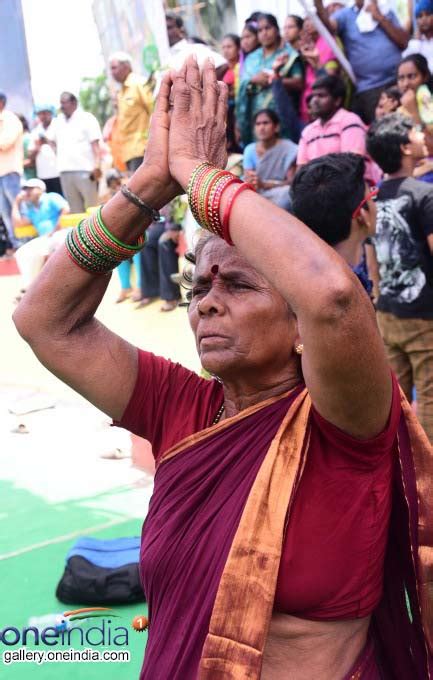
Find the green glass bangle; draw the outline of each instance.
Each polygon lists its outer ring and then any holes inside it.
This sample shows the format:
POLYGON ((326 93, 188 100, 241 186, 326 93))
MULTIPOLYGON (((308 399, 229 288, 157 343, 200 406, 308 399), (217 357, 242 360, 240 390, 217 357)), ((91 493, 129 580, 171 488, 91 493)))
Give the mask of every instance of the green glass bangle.
POLYGON ((97 261, 102 263, 106 266, 108 265, 112 267, 116 266, 116 260, 111 256, 102 250, 98 250, 97 246, 89 240, 81 223, 77 226, 77 234, 79 239, 83 242, 85 247, 92 255, 97 261))
POLYGON ((134 253, 142 249, 144 243, 140 243, 136 245, 130 245, 124 243, 118 239, 111 233, 103 222, 101 213, 103 208, 100 206, 96 212, 96 218, 100 227, 104 232, 108 238, 109 238, 115 243, 119 246, 134 253))

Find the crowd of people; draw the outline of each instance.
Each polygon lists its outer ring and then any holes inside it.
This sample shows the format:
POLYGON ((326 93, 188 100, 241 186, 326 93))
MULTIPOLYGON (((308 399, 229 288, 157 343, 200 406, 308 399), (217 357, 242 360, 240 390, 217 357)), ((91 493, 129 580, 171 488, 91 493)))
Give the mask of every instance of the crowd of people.
MULTIPOLYGON (((226 141, 229 168, 239 168, 239 173, 259 194, 281 208, 296 214, 296 187, 303 170, 322 158, 336 158, 335 154, 356 154, 361 158, 365 182, 376 194, 377 219, 367 227, 361 225, 350 262, 371 292, 389 360, 409 400, 417 399, 419 418, 433 442, 433 382, 428 378, 433 365, 433 92, 431 70, 433 63, 433 0, 418 0, 414 7, 367 0, 358 0, 350 5, 344 0, 314 0, 314 10, 304 17, 289 14, 281 28, 273 14, 256 12, 246 19, 242 34, 228 33, 217 48, 187 35, 179 13, 168 13, 166 19, 171 58, 164 69, 179 69, 188 55, 194 55, 201 67, 210 56, 216 68, 217 77, 229 87, 226 141)), ((119 51, 109 58, 109 71, 118 88, 113 100, 113 114, 102 129, 93 114, 82 110, 74 93, 62 92, 59 113, 52 104, 37 104, 34 124, 30 126, 6 107, 6 96, 0 93, 0 208, 8 239, 6 255, 16 254, 24 292, 66 234, 62 226, 66 212, 82 215, 116 194, 141 164, 148 141, 150 120, 163 75, 160 71, 149 77, 134 72, 130 55, 119 51), (33 224, 39 236, 22 245, 14 229, 25 223, 33 224)), ((120 292, 116 302, 132 299, 140 309, 161 297, 161 311, 173 311, 182 299, 178 255, 192 246, 199 225, 185 203, 178 199, 165 206, 160 219, 148 229, 144 249, 118 266, 120 292)), ((312 204, 319 187, 311 184, 312 204)), ((330 205, 330 220, 339 207, 330 205)))

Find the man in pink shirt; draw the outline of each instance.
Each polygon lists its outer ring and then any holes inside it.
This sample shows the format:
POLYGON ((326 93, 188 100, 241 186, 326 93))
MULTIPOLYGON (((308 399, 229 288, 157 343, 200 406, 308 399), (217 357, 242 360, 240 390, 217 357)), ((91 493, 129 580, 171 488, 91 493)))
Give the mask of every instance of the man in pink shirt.
POLYGON ((365 178, 375 184, 380 178, 380 174, 368 158, 366 150, 366 134, 367 128, 359 116, 347 110, 342 107, 345 95, 345 84, 340 78, 334 75, 326 75, 317 79, 312 86, 312 94, 310 104, 311 110, 316 119, 304 128, 300 139, 297 160, 297 166, 303 165, 314 159, 330 153, 351 152, 359 154, 365 158, 366 162, 365 178))

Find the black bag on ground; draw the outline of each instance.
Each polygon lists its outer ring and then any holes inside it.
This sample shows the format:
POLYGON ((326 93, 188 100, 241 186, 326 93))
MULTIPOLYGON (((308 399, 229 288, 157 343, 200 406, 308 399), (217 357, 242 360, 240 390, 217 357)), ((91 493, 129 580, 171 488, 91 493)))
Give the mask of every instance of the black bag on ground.
POLYGON ((140 538, 125 538, 110 540, 102 540, 86 537, 79 539, 67 555, 66 568, 56 590, 56 597, 62 602, 68 604, 110 605, 129 604, 145 600, 144 594, 141 586, 138 567, 140 538))

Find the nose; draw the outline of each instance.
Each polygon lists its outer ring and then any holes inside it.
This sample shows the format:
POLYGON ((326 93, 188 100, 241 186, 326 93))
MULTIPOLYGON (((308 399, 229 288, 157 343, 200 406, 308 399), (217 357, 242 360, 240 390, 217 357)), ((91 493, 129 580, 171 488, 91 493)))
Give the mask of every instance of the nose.
POLYGON ((206 295, 201 298, 197 305, 197 310, 200 317, 219 315, 223 313, 224 309, 224 306, 220 296, 213 288, 208 291, 206 295))

